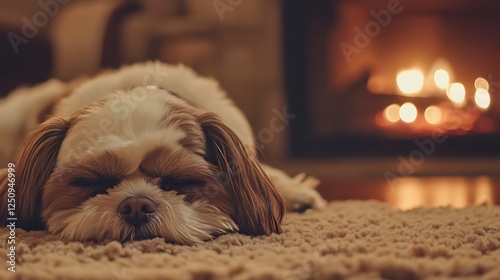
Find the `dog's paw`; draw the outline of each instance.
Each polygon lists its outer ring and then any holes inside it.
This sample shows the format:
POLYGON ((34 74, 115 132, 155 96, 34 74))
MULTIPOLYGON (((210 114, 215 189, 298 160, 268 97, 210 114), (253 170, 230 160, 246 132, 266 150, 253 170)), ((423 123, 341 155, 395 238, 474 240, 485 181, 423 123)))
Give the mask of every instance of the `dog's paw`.
POLYGON ((327 203, 321 196, 316 189, 320 182, 319 180, 313 177, 307 176, 303 173, 302 173, 292 178, 289 186, 284 189, 284 195, 287 201, 287 206, 290 211, 303 212, 308 209, 321 209, 325 207, 327 203))
POLYGON ((325 207, 327 203, 321 196, 316 189, 320 182, 319 180, 311 176, 306 176, 303 172, 292 178, 282 171, 266 165, 263 165, 272 182, 279 190, 283 196, 286 202, 287 208, 290 211, 303 212, 308 209, 320 209, 325 207))
POLYGON ((320 180, 312 176, 308 176, 304 173, 301 173, 292 178, 292 180, 300 187, 305 187, 314 189, 320 184, 320 180))

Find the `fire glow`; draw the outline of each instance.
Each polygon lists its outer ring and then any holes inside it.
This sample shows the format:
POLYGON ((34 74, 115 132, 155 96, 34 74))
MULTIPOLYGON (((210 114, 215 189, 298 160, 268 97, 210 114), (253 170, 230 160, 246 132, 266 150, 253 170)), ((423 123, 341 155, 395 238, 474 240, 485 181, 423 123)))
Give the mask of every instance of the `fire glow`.
POLYGON ((438 69, 434 74, 434 82, 439 89, 446 89, 450 81, 450 76, 448 72, 446 70, 442 69, 438 69))
POLYGON ((417 69, 412 69, 414 70, 409 70, 403 71, 398 74, 396 78, 398 87, 401 92, 408 95, 412 95, 420 92, 423 86, 424 80, 423 72, 417 69))
MULTIPOLYGON (((482 125, 492 120, 482 113, 489 109, 492 103, 488 80, 480 77, 474 81, 475 93, 467 92, 466 87, 463 83, 453 81, 454 77, 448 64, 440 60, 426 77, 424 72, 417 68, 402 70, 396 76, 397 91, 408 100, 402 104, 391 104, 384 108, 381 114, 385 124, 379 124, 387 129, 393 127, 398 130, 407 127, 407 131, 432 131, 436 129, 448 131, 462 131, 466 132, 472 130, 476 124, 482 125)), ((486 131, 491 129, 482 130, 477 131, 486 131)))
POLYGON ((418 111, 416 107, 413 103, 408 102, 404 104, 403 104, 400 109, 399 112, 400 117, 403 122, 407 123, 411 123, 415 121, 418 115, 418 111))
POLYGON ((455 105, 460 107, 464 105, 465 104, 466 92, 464 85, 460 83, 452 83, 454 84, 449 85, 446 91, 448 97, 455 105))
POLYGON ((428 123, 435 125, 439 124, 441 121, 443 116, 442 115, 441 109, 438 107, 433 105, 428 107, 427 107, 424 113, 425 119, 428 123))

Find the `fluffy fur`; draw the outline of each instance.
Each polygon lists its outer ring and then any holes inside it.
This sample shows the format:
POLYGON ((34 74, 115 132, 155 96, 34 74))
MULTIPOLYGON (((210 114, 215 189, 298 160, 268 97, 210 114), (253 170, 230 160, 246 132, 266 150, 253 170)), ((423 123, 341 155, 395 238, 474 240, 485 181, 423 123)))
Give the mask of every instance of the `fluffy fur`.
MULTIPOLYGON (((261 164, 257 158, 251 129, 244 116, 213 80, 198 76, 188 68, 158 63, 145 63, 125 67, 117 71, 102 74, 90 80, 67 84, 57 81, 50 81, 34 88, 22 90, 0 103, 0 127, 6 128, 0 146, 9 148, 0 154, 2 164, 12 161, 16 164, 16 191, 18 226, 28 229, 46 229, 70 240, 123 240, 161 237, 168 241, 185 244, 201 242, 223 233, 238 231, 253 235, 280 233, 286 205, 292 210, 306 207, 321 208, 325 202, 314 189, 318 181, 301 175, 292 180, 283 172, 261 164), (34 95, 39 102, 32 102, 34 95), (15 150, 15 159, 10 158, 15 150)), ((0 171, 0 200, 7 201, 6 169, 0 171)), ((6 222, 7 206, 1 203, 0 216, 2 223, 6 222)))

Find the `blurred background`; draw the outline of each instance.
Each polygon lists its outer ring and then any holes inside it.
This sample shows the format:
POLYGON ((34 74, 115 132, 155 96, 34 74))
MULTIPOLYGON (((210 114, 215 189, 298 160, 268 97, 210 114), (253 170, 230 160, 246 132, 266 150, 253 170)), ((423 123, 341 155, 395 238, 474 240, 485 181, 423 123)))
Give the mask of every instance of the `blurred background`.
POLYGON ((327 199, 376 199, 386 201, 401 209, 423 206, 451 205, 458 207, 479 203, 500 204, 500 56, 496 54, 500 48, 500 2, 492 0, 441 0, 329 0, 289 1, 279 0, 20 0, 0 0, 0 97, 19 86, 34 84, 52 77, 67 81, 83 76, 94 75, 105 69, 147 60, 186 64, 201 74, 216 78, 251 122, 263 160, 294 174, 304 171, 320 178, 323 182, 319 189, 327 199))

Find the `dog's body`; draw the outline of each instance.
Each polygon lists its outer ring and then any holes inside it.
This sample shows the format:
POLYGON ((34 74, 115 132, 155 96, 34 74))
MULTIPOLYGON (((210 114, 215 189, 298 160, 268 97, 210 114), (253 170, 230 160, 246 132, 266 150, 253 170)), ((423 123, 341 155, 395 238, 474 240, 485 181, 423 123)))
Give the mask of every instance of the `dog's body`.
MULTIPOLYGON (((71 240, 94 240, 162 237, 169 241, 188 244, 206 240, 217 234, 234 231, 257 235, 262 234, 279 233, 285 205, 291 210, 305 207, 320 208, 325 202, 313 188, 318 184, 315 179, 298 176, 294 180, 282 172, 258 162, 251 128, 244 116, 213 80, 200 77, 186 67, 154 63, 145 63, 125 67, 117 71, 105 73, 76 85, 52 80, 34 88, 19 90, 0 103, 0 128, 3 134, 0 143, 0 162, 4 168, 9 161, 15 164, 16 215, 19 226, 28 229, 46 229, 71 240)), ((0 172, 0 218, 3 224, 7 219, 8 170, 3 168, 0 172)))

